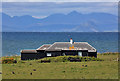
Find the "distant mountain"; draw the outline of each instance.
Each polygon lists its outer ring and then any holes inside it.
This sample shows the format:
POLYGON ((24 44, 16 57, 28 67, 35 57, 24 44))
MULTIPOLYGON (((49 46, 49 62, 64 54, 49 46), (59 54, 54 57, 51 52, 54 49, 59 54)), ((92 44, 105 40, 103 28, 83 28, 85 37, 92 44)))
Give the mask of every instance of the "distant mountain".
POLYGON ((13 32, 11 31, 15 32, 19 31, 26 32, 34 32, 32 31, 37 32, 96 32, 113 31, 117 31, 118 27, 118 22, 117 24, 118 19, 117 16, 111 14, 105 13, 99 13, 83 14, 79 13, 75 11, 72 12, 67 14, 67 15, 59 13, 55 14, 53 14, 47 17, 42 19, 38 19, 34 18, 31 16, 27 15, 21 16, 17 16, 11 17, 8 15, 4 13, 2 13, 2 23, 3 31, 6 32, 13 32))

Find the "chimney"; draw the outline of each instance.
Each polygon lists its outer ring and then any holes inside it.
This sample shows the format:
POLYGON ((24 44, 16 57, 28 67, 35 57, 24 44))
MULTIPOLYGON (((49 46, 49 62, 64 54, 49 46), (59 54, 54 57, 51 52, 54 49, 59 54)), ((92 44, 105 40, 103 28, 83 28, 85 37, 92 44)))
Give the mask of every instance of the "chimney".
POLYGON ((70 42, 72 45, 73 43, 73 41, 71 37, 70 42))

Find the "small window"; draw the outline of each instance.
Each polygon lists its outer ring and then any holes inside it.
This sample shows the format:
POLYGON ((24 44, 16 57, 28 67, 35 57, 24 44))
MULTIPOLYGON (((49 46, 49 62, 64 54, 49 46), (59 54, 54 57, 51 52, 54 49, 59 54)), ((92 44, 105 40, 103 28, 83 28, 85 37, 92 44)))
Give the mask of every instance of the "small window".
POLYGON ((51 53, 47 53, 47 56, 51 56, 51 53))
POLYGON ((78 56, 82 56, 82 52, 78 52, 78 56))
POLYGON ((65 56, 65 53, 63 53, 63 56, 65 56))

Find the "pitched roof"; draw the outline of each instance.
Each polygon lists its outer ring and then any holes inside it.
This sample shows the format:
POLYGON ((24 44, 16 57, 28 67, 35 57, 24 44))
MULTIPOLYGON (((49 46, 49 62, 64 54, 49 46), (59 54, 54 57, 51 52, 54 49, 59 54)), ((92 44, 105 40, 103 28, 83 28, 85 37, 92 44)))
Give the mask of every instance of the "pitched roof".
POLYGON ((49 44, 45 44, 43 45, 36 50, 45 50, 52 45, 49 44))
POLYGON ((70 50, 72 49, 68 49, 73 46, 75 47, 71 50, 88 50, 90 52, 95 52, 97 50, 95 48, 90 45, 86 42, 75 42, 72 44, 69 42, 55 42, 55 43, 51 45, 51 46, 46 49, 46 51, 50 51, 63 50, 70 50))
POLYGON ((96 52, 96 49, 86 42, 75 42, 72 44, 69 42, 56 42, 51 45, 52 44, 45 44, 38 48, 39 49, 33 50, 22 50, 21 53, 37 53, 37 50, 41 50, 50 51, 56 51, 67 50, 88 50, 88 52, 96 52), (70 47, 74 47, 71 49, 70 48, 70 47))

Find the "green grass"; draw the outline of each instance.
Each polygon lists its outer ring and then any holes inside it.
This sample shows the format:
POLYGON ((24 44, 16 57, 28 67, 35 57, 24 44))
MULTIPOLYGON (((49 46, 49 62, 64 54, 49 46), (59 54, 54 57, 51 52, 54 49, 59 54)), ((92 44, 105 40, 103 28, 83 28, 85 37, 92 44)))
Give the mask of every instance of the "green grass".
MULTIPOLYGON (((18 63, 16 64, 2 64, 2 78, 5 79, 118 79, 118 60, 117 62, 118 54, 116 53, 114 54, 98 54, 98 58, 101 59, 105 60, 103 61, 98 61, 76 62, 59 62, 43 63, 39 63, 40 60, 33 60, 21 61, 19 56, 17 59, 18 63), (14 72, 15 74, 11 73, 14 72), (87 67, 84 66, 88 65, 87 66, 87 67), (32 74, 32 75, 30 74, 31 72, 32 74), (33 70, 35 69, 36 71, 33 70)), ((61 57, 55 57, 56 59, 61 57)))

